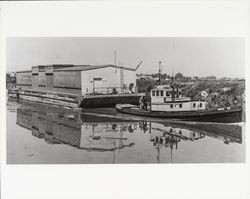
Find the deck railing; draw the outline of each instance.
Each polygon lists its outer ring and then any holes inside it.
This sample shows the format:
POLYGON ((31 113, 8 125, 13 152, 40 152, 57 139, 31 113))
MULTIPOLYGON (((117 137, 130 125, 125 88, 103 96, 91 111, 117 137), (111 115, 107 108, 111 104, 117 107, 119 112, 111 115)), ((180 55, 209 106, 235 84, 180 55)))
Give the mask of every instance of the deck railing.
MULTIPOLYGON (((98 87, 94 88, 94 89, 92 93, 88 93, 94 95, 108 94, 112 94, 127 93, 133 93, 128 89, 127 89, 119 87, 98 87)), ((136 86, 134 89, 134 93, 137 93, 137 89, 138 90, 136 86)))

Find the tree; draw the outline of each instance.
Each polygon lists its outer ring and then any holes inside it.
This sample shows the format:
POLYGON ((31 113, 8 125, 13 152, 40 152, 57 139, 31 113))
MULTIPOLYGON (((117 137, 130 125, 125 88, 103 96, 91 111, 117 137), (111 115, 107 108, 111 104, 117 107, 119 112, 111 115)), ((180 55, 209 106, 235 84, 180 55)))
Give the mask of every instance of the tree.
POLYGON ((182 73, 177 73, 175 76, 176 79, 180 79, 184 77, 182 73))

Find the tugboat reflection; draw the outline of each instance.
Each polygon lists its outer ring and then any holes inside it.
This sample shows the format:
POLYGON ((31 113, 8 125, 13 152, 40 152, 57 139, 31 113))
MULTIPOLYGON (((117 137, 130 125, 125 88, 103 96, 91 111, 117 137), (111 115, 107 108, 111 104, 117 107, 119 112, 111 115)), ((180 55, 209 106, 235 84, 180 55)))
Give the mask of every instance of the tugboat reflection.
POLYGON ((206 136, 222 140, 226 145, 233 142, 238 143, 242 143, 241 127, 234 125, 224 125, 221 128, 219 124, 170 124, 135 120, 133 121, 129 121, 113 118, 108 118, 75 113, 66 113, 48 112, 45 110, 41 110, 21 108, 17 108, 17 123, 18 125, 28 129, 32 132, 32 135, 38 138, 43 139, 50 144, 65 144, 82 149, 90 151, 121 151, 122 149, 134 147, 138 141, 133 134, 140 133, 145 133, 148 137, 148 141, 152 143, 152 147, 155 147, 157 153, 156 157, 158 162, 160 162, 160 148, 170 148, 171 157, 172 159, 174 149, 177 150, 181 141, 186 142, 190 141, 193 142, 202 139, 206 136))
POLYGON ((173 155, 173 151, 174 147, 177 151, 178 147, 178 143, 182 140, 189 141, 193 141, 204 138, 205 137, 205 133, 198 133, 187 129, 179 128, 174 128, 171 126, 166 126, 162 124, 158 124, 156 123, 153 125, 157 127, 151 127, 153 131, 151 135, 151 139, 150 140, 156 148, 157 152, 156 159, 157 157, 157 163, 160 163, 160 150, 162 147, 166 148, 170 148, 171 161, 172 163, 173 155))
POLYGON ((178 150, 178 143, 183 140, 188 141, 195 141, 203 138, 206 136, 221 140, 226 144, 233 143, 233 142, 241 144, 242 142, 242 132, 240 126, 233 125, 229 125, 211 124, 197 124, 186 124, 184 129, 183 127, 184 125, 178 124, 179 125, 173 124, 169 126, 162 124, 153 123, 158 127, 152 127, 153 133, 151 136, 150 142, 151 140, 157 152, 156 158, 158 163, 160 163, 160 154, 161 148, 169 148, 170 152, 171 162, 173 161, 173 149, 178 150))

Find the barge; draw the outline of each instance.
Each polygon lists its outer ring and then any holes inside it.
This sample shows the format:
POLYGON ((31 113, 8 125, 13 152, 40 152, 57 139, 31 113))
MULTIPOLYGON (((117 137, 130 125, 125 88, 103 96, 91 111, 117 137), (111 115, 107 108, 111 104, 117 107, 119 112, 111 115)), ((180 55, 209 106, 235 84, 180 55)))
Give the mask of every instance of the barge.
POLYGON ((134 105, 138 105, 138 104, 140 97, 144 95, 143 93, 139 93, 131 94, 127 93, 121 94, 116 94, 96 95, 84 96, 73 94, 57 92, 42 91, 32 90, 12 89, 8 91, 8 96, 11 98, 24 100, 48 104, 73 108, 95 108, 114 107, 119 103, 129 103, 134 105))
POLYGON ((113 64, 90 66, 92 65, 61 65, 63 64, 45 65, 33 66, 31 70, 16 72, 16 88, 10 89, 8 91, 8 96, 12 98, 56 105, 78 108, 115 107, 116 104, 123 103, 138 104, 139 98, 144 94, 137 93, 136 82, 136 76, 135 72, 141 63, 135 68, 131 68, 123 66, 111 65, 113 64))

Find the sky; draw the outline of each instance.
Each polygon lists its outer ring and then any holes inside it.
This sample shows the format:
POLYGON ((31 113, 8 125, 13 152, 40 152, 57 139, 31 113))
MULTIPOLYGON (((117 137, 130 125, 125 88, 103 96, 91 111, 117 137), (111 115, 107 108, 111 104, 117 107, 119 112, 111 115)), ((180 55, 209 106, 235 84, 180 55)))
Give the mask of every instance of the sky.
POLYGON ((9 37, 6 41, 6 72, 15 72, 21 70, 31 69, 31 66, 47 64, 80 64, 87 65, 114 64, 114 52, 116 52, 116 64, 134 68, 142 61, 137 73, 149 74, 158 72, 159 61, 161 61, 163 72, 171 75, 180 72, 186 76, 208 76, 212 75, 218 77, 245 77, 245 40, 242 38, 197 38, 193 37, 189 38, 167 37, 9 37))

